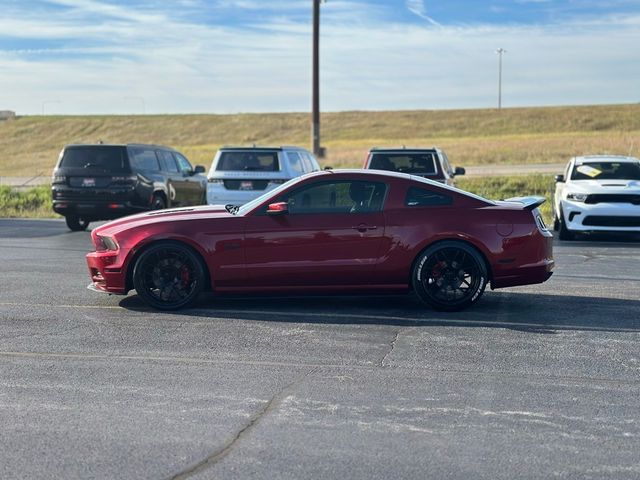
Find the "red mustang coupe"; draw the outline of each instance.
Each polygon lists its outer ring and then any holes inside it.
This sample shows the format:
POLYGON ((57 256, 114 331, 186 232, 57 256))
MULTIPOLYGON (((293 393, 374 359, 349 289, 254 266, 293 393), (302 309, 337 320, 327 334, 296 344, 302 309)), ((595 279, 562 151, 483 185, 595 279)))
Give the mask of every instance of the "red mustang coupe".
POLYGON ((396 293, 414 290, 421 300, 439 310, 459 310, 477 302, 488 283, 494 288, 545 282, 551 275, 553 267, 552 238, 536 209, 545 199, 532 197, 496 202, 429 180, 405 174, 370 170, 336 170, 312 173, 291 181, 243 206, 208 206, 156 211, 122 218, 94 229, 91 235, 97 251, 86 255, 92 283, 88 288, 113 294, 127 294, 133 287, 143 300, 157 309, 177 309, 191 304, 202 291, 210 290, 218 294, 231 293, 396 293))

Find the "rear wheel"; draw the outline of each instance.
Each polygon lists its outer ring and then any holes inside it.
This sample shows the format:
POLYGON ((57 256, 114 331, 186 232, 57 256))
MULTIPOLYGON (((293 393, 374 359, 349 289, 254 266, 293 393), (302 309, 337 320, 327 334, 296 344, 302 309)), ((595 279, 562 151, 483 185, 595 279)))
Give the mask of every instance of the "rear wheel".
POLYGON ((135 263, 133 274, 134 286, 139 296, 148 304, 158 309, 165 310, 179 309, 193 303, 203 289, 205 281, 205 274, 203 265, 199 257, 188 246, 178 243, 171 243, 167 242, 154 245, 144 251, 135 263))
POLYGON ((82 231, 86 230, 90 223, 90 222, 79 217, 75 215, 69 215, 64 217, 67 225, 70 230, 75 231, 82 231))
POLYGON ((154 194, 152 200, 151 205, 151 209, 154 210, 158 210, 165 209, 167 206, 166 202, 163 196, 159 194, 154 194))
POLYGON ((461 310, 476 302, 484 292, 488 279, 487 267, 483 258, 476 249, 467 244, 455 241, 445 241, 428 248, 418 256, 413 270, 412 281, 414 289, 421 300, 437 310, 450 311, 461 310))

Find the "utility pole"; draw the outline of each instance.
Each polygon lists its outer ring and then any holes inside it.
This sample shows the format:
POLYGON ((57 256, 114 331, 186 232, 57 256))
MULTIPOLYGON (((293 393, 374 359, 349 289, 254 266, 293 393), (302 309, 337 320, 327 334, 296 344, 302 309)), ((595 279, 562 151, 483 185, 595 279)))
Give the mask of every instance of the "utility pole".
POLYGON ((496 50, 496 52, 499 56, 499 68, 498 91, 498 109, 500 110, 502 106, 502 58, 503 54, 507 52, 504 48, 500 48, 496 50))
POLYGON ((312 150, 315 156, 322 157, 324 153, 320 146, 320 118, 319 95, 319 37, 320 15, 320 4, 321 0, 313 0, 313 25, 312 70, 312 150))

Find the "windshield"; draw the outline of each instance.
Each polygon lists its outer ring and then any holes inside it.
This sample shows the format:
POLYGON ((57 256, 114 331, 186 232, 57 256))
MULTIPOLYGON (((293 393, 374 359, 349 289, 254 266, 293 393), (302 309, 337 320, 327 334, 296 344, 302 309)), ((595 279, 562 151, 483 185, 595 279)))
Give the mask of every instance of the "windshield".
POLYGON ((571 178, 573 180, 640 180, 640 164, 633 162, 626 162, 605 161, 601 162, 592 162, 576 165, 572 173, 571 178))
POLYGON ((216 167, 216 171, 280 171, 277 151, 266 152, 254 151, 246 151, 234 152, 222 152, 216 167))
POLYGON ((372 157, 369 168, 374 169, 407 173, 421 175, 435 175, 437 172, 433 153, 403 153, 398 154, 382 153, 374 153, 372 157))
POLYGON ((80 168, 97 170, 101 170, 107 172, 121 172, 128 171, 128 166, 125 157, 125 151, 123 147, 115 146, 88 146, 84 147, 74 147, 66 148, 59 167, 72 168, 80 168))

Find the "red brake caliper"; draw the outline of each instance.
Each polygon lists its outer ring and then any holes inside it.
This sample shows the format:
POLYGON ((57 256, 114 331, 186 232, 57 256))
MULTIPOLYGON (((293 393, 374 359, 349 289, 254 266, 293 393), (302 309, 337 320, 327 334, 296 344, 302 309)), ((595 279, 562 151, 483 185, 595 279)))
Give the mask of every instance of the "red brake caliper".
POLYGON ((185 287, 189 286, 190 281, 190 276, 188 268, 186 266, 182 266, 180 274, 181 274, 181 278, 182 284, 185 287))

